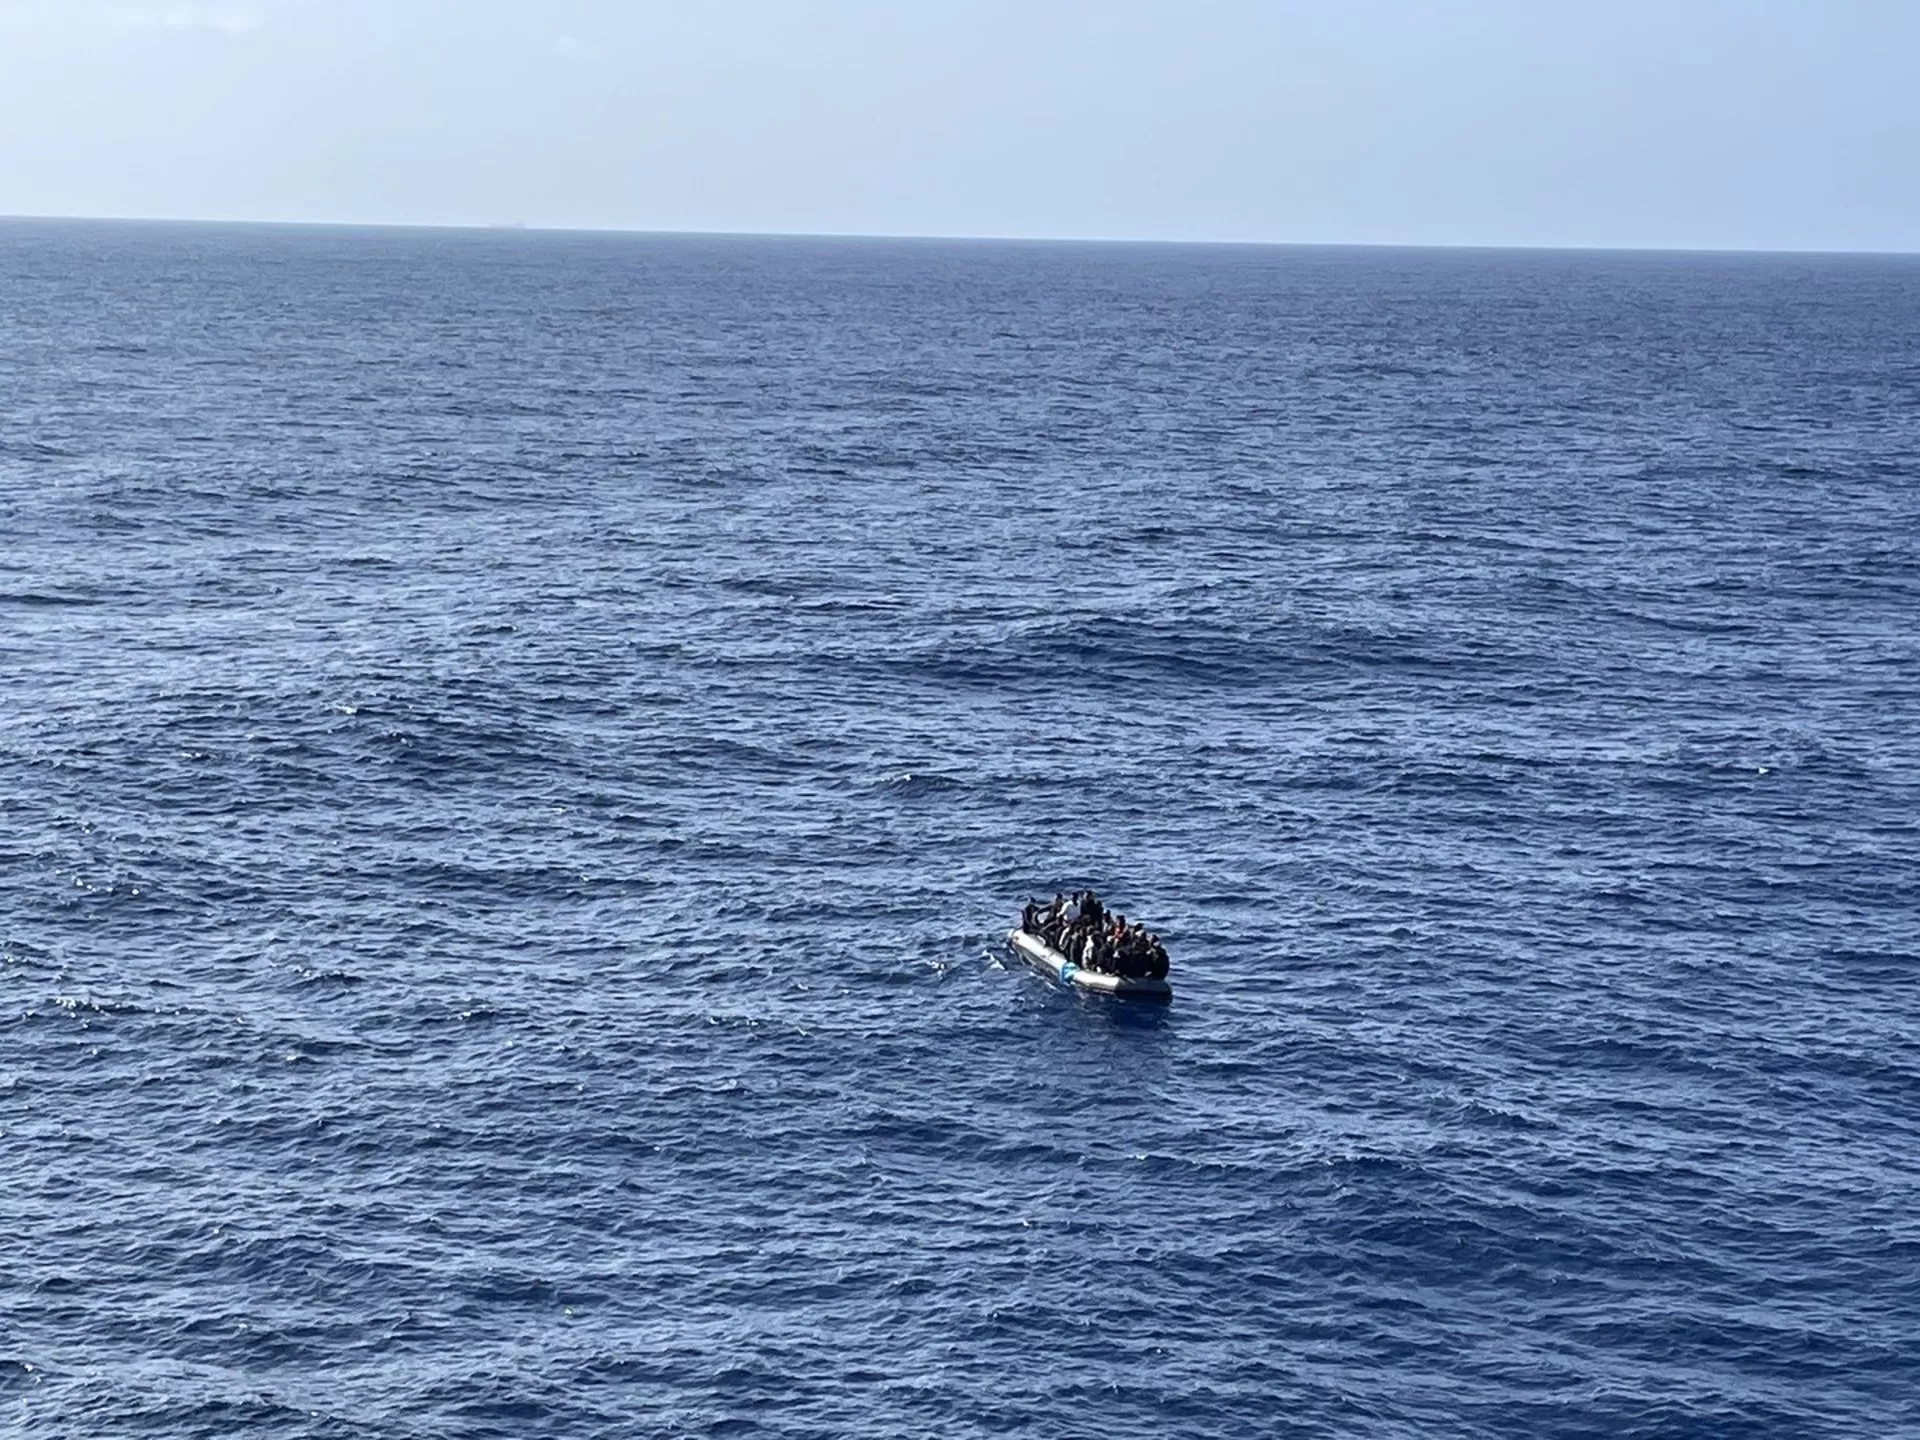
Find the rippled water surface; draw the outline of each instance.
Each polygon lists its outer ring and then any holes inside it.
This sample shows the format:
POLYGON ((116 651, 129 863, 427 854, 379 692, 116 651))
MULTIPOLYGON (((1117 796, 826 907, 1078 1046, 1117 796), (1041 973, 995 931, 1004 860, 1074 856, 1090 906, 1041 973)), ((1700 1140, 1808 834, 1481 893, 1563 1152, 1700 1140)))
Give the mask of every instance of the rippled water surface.
POLYGON ((1173 248, 217 229, 5 222, 0 245, 0 1432, 30 1436, 1888 1436, 1920 1433, 1920 260, 1173 248), (1177 999, 1164 1014, 1080 1001, 1007 964, 999 940, 1020 898, 1086 883, 1169 938, 1177 999))

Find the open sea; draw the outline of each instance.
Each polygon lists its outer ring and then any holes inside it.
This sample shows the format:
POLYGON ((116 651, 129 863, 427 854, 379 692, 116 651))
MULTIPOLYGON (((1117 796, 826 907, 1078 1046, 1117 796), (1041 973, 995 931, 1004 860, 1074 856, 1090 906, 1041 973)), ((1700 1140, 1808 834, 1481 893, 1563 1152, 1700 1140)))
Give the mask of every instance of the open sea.
POLYGON ((0 1427, 6 1437, 1330 1437, 1891 1437, 1920 1435, 1920 258, 1472 252, 387 231, 5 221, 0 237, 0 1427), (1025 897, 1088 885, 1168 939, 1176 998, 1165 1012, 1076 998, 1010 962, 1002 942, 1025 897))

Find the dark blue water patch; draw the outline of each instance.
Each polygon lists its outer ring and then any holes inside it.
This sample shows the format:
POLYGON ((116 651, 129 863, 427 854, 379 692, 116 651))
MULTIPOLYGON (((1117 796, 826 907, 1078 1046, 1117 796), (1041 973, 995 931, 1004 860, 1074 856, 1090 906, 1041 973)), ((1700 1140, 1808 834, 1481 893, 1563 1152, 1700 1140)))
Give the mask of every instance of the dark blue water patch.
POLYGON ((1919 269, 1904 260, 935 244, 6 224, 0 379, 17 419, 0 451, 0 611, 13 700, 0 720, 0 1120, 7 1233, 27 1235, 0 1290, 0 1426, 29 1434, 1341 1435, 1897 1434, 1912 1427, 1914 989, 1916 500, 1919 269), (1134 1011, 1061 991, 1004 952, 1018 900, 1091 884, 1174 946, 1174 1005, 1134 1011))
POLYGON ((75 606, 85 606, 106 603, 107 597, 95 593, 51 591, 0 591, 0 606, 17 606, 27 608, 75 606))

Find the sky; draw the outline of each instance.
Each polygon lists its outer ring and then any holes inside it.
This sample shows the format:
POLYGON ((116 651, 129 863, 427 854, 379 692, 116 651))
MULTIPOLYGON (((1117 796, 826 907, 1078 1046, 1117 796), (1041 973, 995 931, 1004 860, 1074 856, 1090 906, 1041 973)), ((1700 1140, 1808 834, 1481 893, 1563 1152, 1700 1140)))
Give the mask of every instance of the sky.
POLYGON ((684 230, 1293 242, 1920 251, 1920 0, 789 0, 0 0, 0 214, 684 230))

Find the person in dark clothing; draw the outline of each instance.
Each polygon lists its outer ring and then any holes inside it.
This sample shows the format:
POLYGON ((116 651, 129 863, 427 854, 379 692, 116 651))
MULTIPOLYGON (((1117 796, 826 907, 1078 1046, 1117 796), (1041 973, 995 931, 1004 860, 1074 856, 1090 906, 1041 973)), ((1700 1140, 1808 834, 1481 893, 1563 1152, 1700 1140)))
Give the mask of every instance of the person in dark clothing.
POLYGON ((1054 899, 1043 913, 1038 932, 1048 945, 1058 949, 1064 941, 1066 899, 1057 891, 1054 899))

